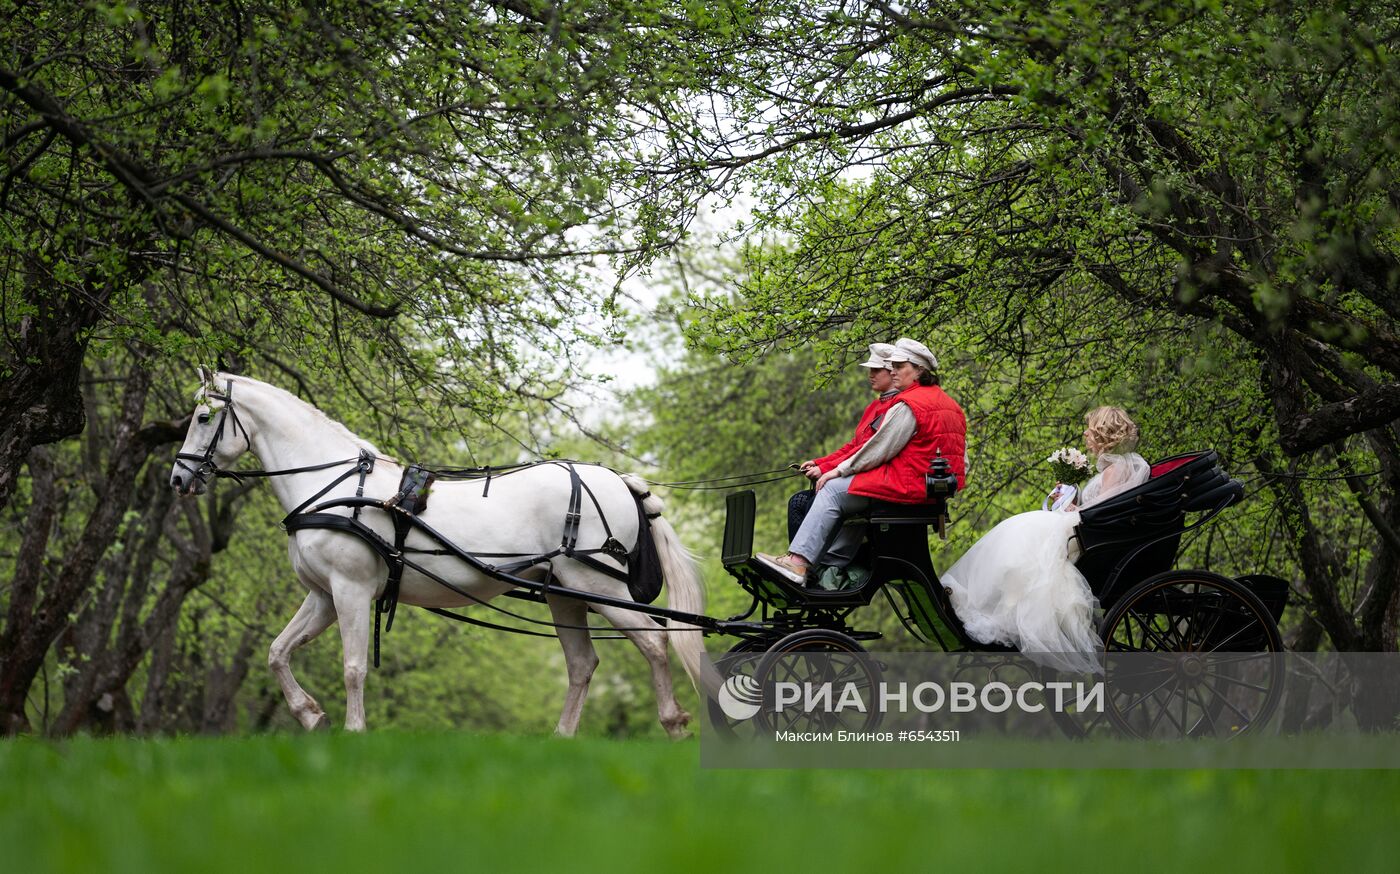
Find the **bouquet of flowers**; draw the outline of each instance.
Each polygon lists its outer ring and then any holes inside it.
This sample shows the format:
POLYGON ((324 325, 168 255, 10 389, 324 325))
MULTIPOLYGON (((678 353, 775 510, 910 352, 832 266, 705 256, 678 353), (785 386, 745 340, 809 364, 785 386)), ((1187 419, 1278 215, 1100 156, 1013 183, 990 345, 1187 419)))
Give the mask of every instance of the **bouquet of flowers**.
POLYGON ((1090 465, 1088 457, 1077 448, 1066 447, 1057 450, 1047 458, 1057 482, 1067 484, 1076 485, 1089 477, 1090 465))
POLYGON ((1064 447, 1051 454, 1047 459, 1057 480, 1057 485, 1044 501, 1042 507, 1047 510, 1062 510, 1072 503, 1077 494, 1077 484, 1088 478, 1090 467, 1089 458, 1082 452, 1072 447, 1064 447))

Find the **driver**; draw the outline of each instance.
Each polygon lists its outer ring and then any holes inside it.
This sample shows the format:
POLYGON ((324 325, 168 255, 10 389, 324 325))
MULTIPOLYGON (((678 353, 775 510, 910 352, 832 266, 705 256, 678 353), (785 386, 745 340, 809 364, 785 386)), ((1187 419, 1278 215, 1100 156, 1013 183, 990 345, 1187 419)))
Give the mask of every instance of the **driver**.
POLYGON ((846 566, 852 559, 864 533, 856 526, 844 526, 832 537, 843 517, 868 510, 873 499, 908 504, 926 503, 925 473, 937 453, 947 458, 961 489, 965 483, 966 417, 960 406, 939 387, 936 356, 922 343, 902 337, 884 360, 890 365, 896 393, 877 433, 845 459, 820 475, 816 483, 817 495, 811 509, 793 539, 786 554, 780 557, 759 553, 755 558, 794 583, 803 584, 810 565, 846 566))
POLYGON ((870 358, 857 366, 867 369, 870 388, 878 395, 865 409, 860 418, 851 441, 828 455, 803 462, 800 466, 802 473, 814 481, 859 450, 880 429, 885 414, 898 392, 893 386, 893 372, 886 358, 895 352, 897 346, 887 343, 874 343, 869 346, 870 358))

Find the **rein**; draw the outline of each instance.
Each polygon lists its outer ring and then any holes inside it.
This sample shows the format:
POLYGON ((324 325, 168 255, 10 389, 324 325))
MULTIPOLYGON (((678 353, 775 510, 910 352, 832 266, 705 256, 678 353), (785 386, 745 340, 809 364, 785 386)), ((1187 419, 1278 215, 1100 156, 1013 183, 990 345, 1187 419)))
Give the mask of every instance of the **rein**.
POLYGON ((784 467, 768 471, 750 473, 707 479, 673 482, 659 482, 647 480, 648 485, 684 490, 716 490, 731 489, 780 481, 801 472, 796 464, 790 464, 784 467))

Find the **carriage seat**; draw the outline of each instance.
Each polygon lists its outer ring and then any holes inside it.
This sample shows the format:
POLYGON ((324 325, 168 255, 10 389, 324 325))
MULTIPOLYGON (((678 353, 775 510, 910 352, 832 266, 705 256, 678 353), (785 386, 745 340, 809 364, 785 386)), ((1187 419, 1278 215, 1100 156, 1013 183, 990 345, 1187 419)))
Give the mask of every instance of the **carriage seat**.
POLYGON ((1104 607, 1108 609, 1128 584, 1171 569, 1183 533, 1188 529, 1184 519, 1189 512, 1202 514, 1190 527, 1196 527, 1244 497, 1243 485, 1220 468, 1217 452, 1210 450, 1166 458, 1153 464, 1148 482, 1082 510, 1075 534, 1082 551, 1075 563, 1104 607))
POLYGON ((1243 499, 1243 484, 1233 479, 1220 468, 1217 452, 1209 450, 1174 457, 1153 463, 1149 480, 1141 485, 1085 509, 1081 512, 1079 530, 1080 543, 1086 550, 1101 543, 1139 539, 1180 527, 1184 513, 1220 510, 1243 499))

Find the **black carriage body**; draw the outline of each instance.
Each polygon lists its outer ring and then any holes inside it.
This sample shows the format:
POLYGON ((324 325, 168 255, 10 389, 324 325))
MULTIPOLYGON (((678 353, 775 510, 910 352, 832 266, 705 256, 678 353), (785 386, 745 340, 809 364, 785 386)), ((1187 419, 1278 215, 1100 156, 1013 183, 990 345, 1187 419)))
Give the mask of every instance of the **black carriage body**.
POLYGON ((1214 450, 1171 457, 1152 464, 1150 480, 1140 486, 1083 510, 1075 536, 1081 553, 1076 564, 1103 608, 1108 609, 1135 583, 1172 569, 1186 525, 1186 513, 1201 513, 1189 528, 1205 525, 1220 512, 1243 498, 1243 484, 1224 473, 1214 450))
MULTIPOLYGON (((1172 569, 1184 534, 1205 524, 1243 497, 1243 486, 1222 471, 1214 451, 1172 457, 1153 464, 1148 482, 1082 511, 1069 548, 1078 551, 1077 564, 1105 611, 1100 626, 1107 707, 1098 713, 1053 712, 1056 721, 1070 737, 1095 736, 1102 732, 1140 737, 1236 737, 1267 725, 1279 702, 1285 676, 1278 622, 1287 600, 1287 582, 1264 574, 1231 579, 1206 571, 1172 569)), ((723 554, 724 566, 755 599, 747 615, 722 623, 724 631, 745 638, 717 663, 725 677, 746 674, 762 689, 770 676, 791 677, 826 669, 802 659, 801 653, 836 654, 847 672, 872 688, 879 680, 880 666, 858 643, 881 635, 849 626, 849 616, 883 592, 908 630, 920 640, 946 650, 1005 651, 969 639, 929 558, 930 527, 946 523, 946 498, 921 506, 877 503, 866 517, 846 521, 869 526, 860 558, 872 571, 862 585, 833 592, 797 585, 751 557, 755 498, 751 491, 729 495, 723 554)), ((734 722, 711 700, 712 723, 723 736, 744 736, 757 730, 734 722)))
MULTIPOLYGON (((947 649, 1001 650, 1005 647, 977 643, 967 635, 931 562, 929 529, 947 521, 947 498, 921 506, 877 502, 870 512, 845 523, 869 526, 859 562, 868 563, 871 573, 863 585, 834 592, 795 584, 752 559, 755 493, 746 490, 729 495, 722 557, 725 568, 755 599, 748 613, 736 619, 751 620, 739 632, 747 638, 772 640, 801 629, 818 628, 840 631, 860 640, 878 637, 878 632, 855 630, 848 621, 853 611, 885 592, 904 624, 919 640, 947 649)), ((1138 584, 1171 572, 1184 532, 1206 524, 1243 496, 1243 485, 1222 470, 1214 450, 1181 455, 1155 462, 1148 482, 1083 511, 1074 537, 1080 554, 1076 564, 1106 612, 1138 584), (1187 514, 1197 514, 1188 526, 1187 514)), ((1263 574, 1240 579, 1264 604, 1275 623, 1281 615, 1288 591, 1283 581, 1263 574)))

